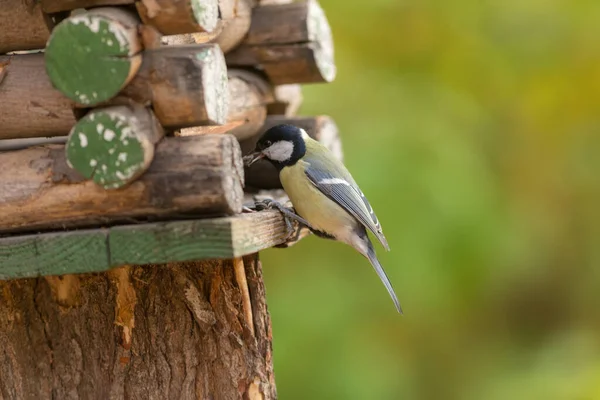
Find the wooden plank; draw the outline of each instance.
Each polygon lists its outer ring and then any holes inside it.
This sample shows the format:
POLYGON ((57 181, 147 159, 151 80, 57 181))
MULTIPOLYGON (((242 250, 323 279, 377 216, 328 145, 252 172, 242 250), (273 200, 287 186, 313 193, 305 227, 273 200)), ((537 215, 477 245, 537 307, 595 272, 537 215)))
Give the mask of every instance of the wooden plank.
POLYGON ((112 265, 161 263, 204 259, 227 259, 247 255, 284 242, 287 235, 285 223, 279 211, 269 210, 265 211, 221 218, 181 221, 125 226, 111 228, 109 240, 112 265))
POLYGON ((32 277, 47 275, 57 275, 71 273, 99 272, 109 269, 110 265, 107 243, 108 229, 77 231, 31 235, 12 237, 0 238, 0 279, 4 280, 8 279, 32 277))
POLYGON ((177 221, 119 226, 103 229, 56 232, 22 236, 15 236, 0 238, 0 279, 4 280, 17 278, 105 271, 110 268, 122 265, 160 264, 170 262, 212 259, 229 259, 254 253, 275 246, 284 244, 288 235, 286 224, 281 214, 276 209, 242 214, 231 217, 177 221))

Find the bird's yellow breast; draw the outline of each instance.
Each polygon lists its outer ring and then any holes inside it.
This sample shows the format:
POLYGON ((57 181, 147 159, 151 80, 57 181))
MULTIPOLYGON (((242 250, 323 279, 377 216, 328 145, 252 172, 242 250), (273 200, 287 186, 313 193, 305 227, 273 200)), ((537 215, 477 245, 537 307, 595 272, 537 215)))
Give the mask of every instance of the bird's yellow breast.
POLYGON ((340 206, 330 199, 311 183, 304 172, 305 162, 300 159, 295 165, 282 168, 280 175, 280 179, 283 187, 298 214, 305 219, 316 229, 339 238, 345 237, 357 222, 353 217, 340 206))

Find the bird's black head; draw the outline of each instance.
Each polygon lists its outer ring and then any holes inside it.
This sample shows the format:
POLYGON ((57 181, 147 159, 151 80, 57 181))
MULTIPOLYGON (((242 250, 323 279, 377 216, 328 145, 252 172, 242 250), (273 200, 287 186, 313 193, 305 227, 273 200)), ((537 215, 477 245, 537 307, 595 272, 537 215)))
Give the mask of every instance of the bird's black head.
POLYGON ((303 135, 304 131, 296 126, 287 124, 281 124, 268 129, 257 142, 255 150, 250 156, 250 160, 247 165, 250 165, 260 158, 265 158, 271 162, 276 168, 281 169, 286 166, 290 166, 294 164, 306 154, 306 146, 303 135))

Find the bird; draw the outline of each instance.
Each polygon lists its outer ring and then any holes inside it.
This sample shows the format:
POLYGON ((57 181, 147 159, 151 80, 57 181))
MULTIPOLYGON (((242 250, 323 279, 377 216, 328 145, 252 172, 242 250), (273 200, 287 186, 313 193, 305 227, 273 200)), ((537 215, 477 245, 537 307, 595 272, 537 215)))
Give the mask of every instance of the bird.
POLYGON ((253 151, 244 157, 244 164, 248 167, 261 159, 266 159, 278 170, 281 183, 295 211, 285 211, 281 205, 273 201, 272 203, 289 217, 294 218, 304 225, 317 236, 335 240, 351 246, 369 261, 390 295, 398 313, 403 314, 400 303, 390 281, 377 257, 373 244, 370 239, 367 230, 372 232, 387 252, 390 248, 379 221, 369 202, 343 163, 337 159, 329 149, 310 137, 304 129, 290 124, 279 124, 268 129, 260 136, 253 151))

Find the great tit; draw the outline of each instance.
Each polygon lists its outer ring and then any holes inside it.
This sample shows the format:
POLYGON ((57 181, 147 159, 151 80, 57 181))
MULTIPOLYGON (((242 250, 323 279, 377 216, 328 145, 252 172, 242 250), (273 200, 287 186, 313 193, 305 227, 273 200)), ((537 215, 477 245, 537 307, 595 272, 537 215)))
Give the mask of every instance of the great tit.
POLYGON ((398 312, 402 315, 402 309, 392 286, 383 268, 378 260, 372 243, 367 233, 367 229, 373 233, 388 252, 389 247, 379 222, 370 204, 345 166, 323 145, 309 137, 303 129, 287 124, 281 124, 268 129, 259 139, 253 152, 243 159, 248 167, 261 158, 265 158, 278 170, 281 183, 302 223, 318 236, 338 240, 351 246, 369 260, 391 297, 398 312))

